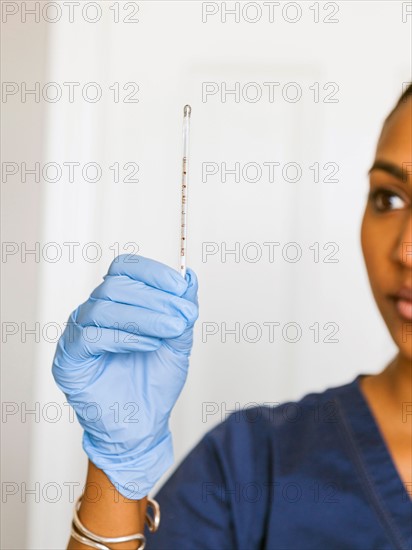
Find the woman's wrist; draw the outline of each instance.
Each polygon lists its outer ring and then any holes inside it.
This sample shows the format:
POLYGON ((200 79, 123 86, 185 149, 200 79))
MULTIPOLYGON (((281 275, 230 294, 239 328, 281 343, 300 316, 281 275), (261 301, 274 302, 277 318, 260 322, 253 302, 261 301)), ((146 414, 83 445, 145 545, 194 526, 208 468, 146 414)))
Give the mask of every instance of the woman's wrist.
MULTIPOLYGON (((137 500, 128 499, 119 493, 103 471, 97 468, 90 460, 86 483, 78 515, 81 522, 87 529, 101 536, 108 537, 119 537, 144 532, 145 518, 147 506, 147 497, 137 500)), ((107 545, 114 550, 135 550, 139 547, 139 543, 134 541, 107 545)), ((90 547, 71 538, 67 550, 90 550, 90 547)))

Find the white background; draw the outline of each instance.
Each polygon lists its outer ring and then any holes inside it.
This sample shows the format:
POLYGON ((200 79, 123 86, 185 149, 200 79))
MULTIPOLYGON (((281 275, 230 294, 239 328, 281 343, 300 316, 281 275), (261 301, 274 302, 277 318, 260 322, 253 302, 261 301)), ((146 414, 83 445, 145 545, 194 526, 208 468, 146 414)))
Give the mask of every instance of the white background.
POLYGON ((20 11, 2 23, 2 80, 31 88, 37 83, 58 82, 64 96, 56 103, 13 95, 3 99, 3 162, 28 163, 99 162, 103 172, 99 183, 86 182, 80 174, 72 184, 66 174, 56 184, 18 175, 2 181, 2 241, 16 244, 19 252, 3 258, 3 332, 17 325, 17 335, 3 334, 2 399, 17 413, 4 416, 2 426, 2 548, 62 549, 68 538, 72 505, 68 484, 74 484, 77 496, 84 481, 86 458, 81 448, 81 435, 51 377, 56 325, 62 327, 70 312, 99 284, 114 256, 113 244, 135 242, 142 254, 178 268, 182 107, 189 102, 192 107, 191 163, 189 201, 189 264, 199 276, 200 317, 197 323, 189 377, 171 418, 177 464, 203 433, 225 417, 225 412, 252 403, 279 402, 350 381, 356 374, 380 371, 396 351, 373 301, 361 255, 359 229, 367 192, 367 176, 382 122, 410 78, 410 24, 402 22, 402 2, 340 2, 335 24, 322 21, 333 9, 320 3, 320 23, 314 23, 313 2, 300 2, 301 17, 297 22, 295 7, 274 6, 274 22, 269 22, 269 8, 259 4, 263 16, 254 23, 255 3, 244 12, 245 3, 240 3, 240 22, 231 14, 222 22, 223 4, 209 3, 220 11, 202 22, 202 1, 138 2, 137 24, 121 22, 134 6, 118 3, 120 22, 114 23, 113 2, 100 2, 102 17, 96 24, 87 22, 78 7, 72 24, 65 8, 60 22, 50 23, 56 11, 22 21, 22 2, 14 3, 20 11), (278 168, 271 184, 264 170, 260 182, 221 180, 219 173, 202 182, 202 162, 233 165, 270 162, 298 162, 303 174, 298 183, 285 182, 278 168), (132 161, 139 165, 138 183, 113 182, 113 171, 107 167, 132 161), (311 167, 317 161, 321 168, 329 161, 339 164, 338 183, 314 182, 311 167), (222 85, 232 89, 237 81, 262 90, 262 99, 253 103, 253 88, 249 87, 236 103, 233 96, 221 96, 222 85), (79 90, 88 82, 97 82, 104 93, 97 103, 86 102, 79 90), (293 264, 282 257, 281 249, 290 241, 300 244, 303 259, 293 264), (303 333, 295 344, 282 338, 282 328, 289 322, 298 323, 303 333), (81 252, 85 243, 98 242, 103 254, 98 262, 87 261, 81 252), (295 81, 302 91, 302 100, 293 103, 281 96, 284 85, 295 81), (50 242, 58 243, 64 255, 55 264, 41 255, 50 242), (124 83, 137 82, 139 103, 124 103, 124 83), (338 243, 337 263, 325 263, 324 243, 338 243), (339 325, 338 343, 325 343, 327 321, 339 325), (337 103, 324 103, 327 82, 338 84, 337 103), (240 342, 230 335, 222 342, 222 322, 230 329, 240 322, 240 342), (232 248, 240 242, 240 262, 230 255, 222 262, 221 247, 232 248), (32 249, 38 240, 41 257, 21 257, 22 242, 32 249), (202 97, 202 82, 216 82, 219 94, 202 97), (80 82, 72 104, 62 82, 80 82), (202 258, 202 245, 214 242, 220 253, 202 258), (261 260, 252 263, 253 250, 244 245, 255 241, 262 252, 261 260), (253 344, 254 328, 243 331, 247 322, 260 327, 263 336, 253 344), (263 82, 279 82, 272 103, 263 82), (272 263, 263 242, 279 242, 272 263), (54 424, 49 402, 57 402, 62 418, 54 424), (64 242, 79 242, 71 263, 64 242), (205 323, 213 323, 219 332, 205 339, 205 323), (310 245, 320 244, 321 261, 316 264, 310 245), (119 82, 121 100, 116 104, 110 87, 119 82), (266 322, 279 322, 271 343, 266 322), (320 323, 320 343, 315 343, 311 325, 320 323), (311 86, 320 83, 320 102, 315 102, 311 86), (39 336, 21 334, 27 328, 38 326, 39 336), (24 415, 37 404, 39 415, 24 415), (218 412, 205 417, 205 406, 218 412))

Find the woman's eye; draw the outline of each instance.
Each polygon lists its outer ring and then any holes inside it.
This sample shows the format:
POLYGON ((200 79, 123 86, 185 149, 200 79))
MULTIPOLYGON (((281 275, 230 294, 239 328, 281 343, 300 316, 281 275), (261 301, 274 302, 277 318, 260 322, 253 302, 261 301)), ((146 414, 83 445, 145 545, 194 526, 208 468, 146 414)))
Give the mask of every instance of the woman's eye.
POLYGON ((385 189, 378 188, 370 192, 369 199, 373 206, 376 211, 381 212, 385 212, 389 210, 398 209, 403 208, 405 204, 403 199, 400 196, 393 192, 385 189))

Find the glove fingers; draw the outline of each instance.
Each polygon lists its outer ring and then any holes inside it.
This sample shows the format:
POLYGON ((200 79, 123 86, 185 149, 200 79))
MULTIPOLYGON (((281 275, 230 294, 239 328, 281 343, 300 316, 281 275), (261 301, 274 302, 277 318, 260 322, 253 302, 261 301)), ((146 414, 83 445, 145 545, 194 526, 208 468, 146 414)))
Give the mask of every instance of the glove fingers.
POLYGON ((191 301, 158 289, 149 286, 142 282, 133 280, 125 276, 116 276, 106 275, 104 281, 91 293, 91 298, 106 300, 130 305, 143 307, 162 314, 175 316, 179 314, 183 315, 190 323, 197 314, 196 308, 191 301))
POLYGON ((188 288, 182 296, 182 298, 189 301, 193 303, 197 306, 198 304, 198 299, 197 295, 198 291, 198 280, 196 275, 194 271, 188 268, 186 272, 186 276, 185 278, 188 284, 188 288))
POLYGON ((99 300, 92 298, 79 307, 75 316, 75 322, 81 326, 94 326, 122 330, 128 333, 137 334, 159 338, 173 338, 182 334, 187 325, 187 321, 182 315, 177 312, 173 316, 160 313, 142 307, 132 306, 107 300, 99 300))
POLYGON ((160 348, 162 344, 161 340, 145 336, 138 336, 120 331, 97 327, 82 327, 73 322, 68 327, 58 343, 52 367, 52 373, 55 380, 60 389, 67 394, 86 387, 97 377, 105 367, 105 363, 101 361, 100 356, 107 352, 115 354, 121 353, 144 352, 152 352, 160 348))
POLYGON ((68 355, 70 359, 79 360, 83 360, 106 352, 119 353, 126 353, 138 351, 144 352, 156 350, 161 346, 162 340, 144 335, 138 335, 120 330, 110 329, 102 327, 90 326, 83 327, 72 321, 67 324, 67 328, 58 343, 55 359, 60 356, 63 358, 68 355))
POLYGON ((147 352, 157 350, 161 345, 161 340, 150 336, 132 334, 121 330, 115 330, 102 327, 97 327, 89 326, 83 327, 77 324, 75 330, 76 337, 72 347, 68 347, 67 340, 65 343, 67 351, 70 355, 75 354, 77 359, 86 359, 107 352, 114 353, 147 352))
POLYGON ((165 346, 189 356, 193 342, 193 326, 198 316, 198 299, 197 295, 198 289, 198 281, 195 272, 188 268, 186 274, 186 279, 188 283, 188 288, 182 298, 193 303, 196 310, 196 314, 192 321, 188 325, 187 329, 177 338, 164 340, 165 346))
POLYGON ((152 287, 180 296, 187 290, 187 283, 177 271, 162 263, 139 255, 129 255, 125 254, 117 257, 112 263, 108 271, 108 275, 124 275, 134 280, 142 282, 152 287))

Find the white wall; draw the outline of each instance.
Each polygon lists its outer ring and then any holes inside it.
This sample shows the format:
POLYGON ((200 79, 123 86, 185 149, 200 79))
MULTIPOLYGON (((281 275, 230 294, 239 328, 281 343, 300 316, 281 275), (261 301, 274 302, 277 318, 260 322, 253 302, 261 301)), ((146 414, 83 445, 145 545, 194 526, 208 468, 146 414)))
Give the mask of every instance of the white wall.
MULTIPOLYGON (((21 326, 25 322, 28 329, 35 327, 40 303, 39 289, 40 279, 40 264, 33 261, 21 262, 18 254, 8 262, 2 252, 1 276, 2 289, 1 296, 2 339, 1 350, 1 388, 2 410, 1 437, 1 477, 2 483, 1 548, 24 548, 26 543, 29 507, 21 498, 22 483, 28 483, 31 460, 30 450, 33 416, 27 414, 27 422, 22 422, 21 412, 27 403, 27 410, 33 406, 33 386, 40 367, 34 362, 37 345, 33 336, 27 336, 26 342, 21 341, 21 326), (19 330, 14 336, 8 337, 6 332, 19 330), (15 411, 13 415, 2 414, 7 411, 15 411), (8 496, 9 492, 17 494, 8 496)), ((2 82, 45 81, 47 53, 47 24, 21 24, 15 19, 10 19, 7 24, 1 24, 2 47, 1 66, 2 82)), ((2 249, 16 247, 21 250, 21 242, 41 240, 41 224, 45 189, 41 185, 20 183, 17 179, 6 182, 2 177, 1 192, 1 231, 2 249)), ((30 166, 42 158, 45 143, 44 128, 45 106, 41 104, 22 103, 18 101, 1 103, 1 149, 2 163, 24 161, 30 166)))
MULTIPOLYGON (((200 283, 200 312, 188 381, 171 418, 178 462, 204 432, 221 419, 220 413, 253 402, 279 402, 351 380, 357 373, 380 371, 395 350, 377 311, 369 289, 359 243, 359 228, 367 190, 367 175, 381 123, 409 78, 410 27, 402 22, 402 2, 340 2, 335 24, 313 23, 312 2, 301 2, 302 18, 291 24, 280 17, 282 7, 275 9, 275 21, 270 24, 265 6, 259 23, 221 21, 220 12, 202 23, 202 2, 151 2, 139 2, 138 24, 113 23, 112 3, 101 2, 102 19, 94 25, 77 15, 74 22, 47 23, 47 51, 34 52, 26 41, 28 32, 37 32, 40 27, 21 22, 5 35, 7 63, 22 70, 11 80, 98 83, 104 92, 102 100, 92 105, 83 99, 77 88, 74 103, 67 102, 67 87, 58 103, 27 103, 23 109, 17 97, 8 100, 10 143, 5 160, 37 159, 41 162, 100 162, 103 178, 95 184, 83 180, 2 185, 7 210, 22 214, 4 219, 7 240, 60 244, 64 252, 61 261, 22 265, 16 256, 3 263, 9 295, 4 319, 35 320, 51 329, 34 348, 34 361, 20 360, 29 350, 16 336, 5 345, 7 401, 39 402, 44 413, 39 422, 20 422, 14 417, 3 425, 7 438, 6 479, 40 485, 39 503, 29 494, 25 505, 20 505, 21 491, 5 503, 4 548, 22 548, 23 530, 18 515, 23 514, 27 549, 62 548, 67 540, 71 511, 68 484, 74 483, 78 494, 83 483, 86 460, 80 445, 81 430, 69 418, 64 402, 51 377, 50 367, 55 347, 51 322, 62 326, 69 314, 101 280, 113 255, 113 244, 137 243, 140 253, 177 267, 179 217, 182 107, 189 102, 192 107, 191 166, 189 200, 189 265, 197 272, 200 283), (291 184, 279 177, 271 184, 265 174, 260 182, 220 182, 216 176, 202 183, 202 166, 206 162, 246 163, 297 162, 303 167, 302 180, 291 184), (217 95, 202 101, 202 82, 226 82, 228 88, 235 83, 258 82, 264 94, 259 102, 222 102, 217 95), (201 260, 204 243, 258 243, 263 253, 260 261, 221 262, 218 255, 201 260), (262 338, 257 344, 229 337, 224 344, 219 333, 202 343, 203 323, 244 324, 254 322, 262 329, 262 338), (298 242, 304 254, 300 262, 287 263, 276 249, 274 263, 270 263, 264 242, 298 242), (269 103, 264 81, 297 84, 304 90, 301 102, 287 103, 275 87, 275 102, 269 103), (303 336, 297 344, 284 341, 276 328, 274 343, 268 341, 266 322, 299 323, 303 336), (314 183, 310 165, 335 161, 339 166, 339 183, 314 183), (338 263, 314 263, 310 246, 317 243, 334 242, 339 245, 338 263), (113 183, 112 163, 137 162, 139 183, 113 183), (110 85, 134 82, 139 84, 138 103, 114 103, 110 85), (313 323, 337 323, 339 343, 313 343, 313 323), (338 103, 314 102, 310 85, 336 82, 338 103), (23 115, 38 117, 37 125, 45 124, 45 136, 37 139, 13 122, 23 115), (103 257, 96 263, 87 262, 78 250, 90 241, 99 243, 103 257), (36 277, 29 295, 22 292, 21 276, 31 269, 36 277), (49 422, 47 403, 57 402, 63 415, 59 422, 49 422), (30 475, 24 462, 16 461, 29 434, 30 475), (207 403, 216 403, 220 412, 205 419, 202 411, 207 403), (80 242, 71 264, 64 242, 80 242), (56 486, 61 488, 61 498, 52 504, 56 486), (47 59, 47 75, 39 73, 47 59), (41 238, 32 228, 41 224, 41 238)), ((132 10, 119 3, 120 17, 132 10)), ((320 3, 321 19, 327 12, 320 3)))

